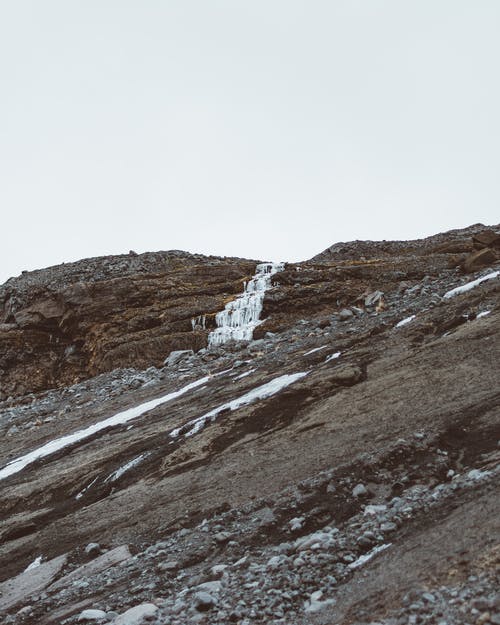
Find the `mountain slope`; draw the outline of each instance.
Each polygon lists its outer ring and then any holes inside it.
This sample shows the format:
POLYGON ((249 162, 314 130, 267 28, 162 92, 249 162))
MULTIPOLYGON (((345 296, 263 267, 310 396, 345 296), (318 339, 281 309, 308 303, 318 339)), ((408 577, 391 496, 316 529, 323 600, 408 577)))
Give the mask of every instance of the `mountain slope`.
MULTIPOLYGON (((484 613, 492 620, 500 610, 497 583, 499 521, 498 486, 500 433, 498 368, 500 283, 497 259, 467 276, 457 266, 464 261, 456 249, 471 254, 481 226, 418 242, 397 242, 383 258, 377 243, 360 245, 362 258, 321 258, 284 268, 264 298, 264 320, 250 341, 200 349, 163 368, 110 370, 76 383, 1 403, 2 444, 0 558, 2 577, 0 607, 9 623, 74 623, 85 609, 102 610, 118 624, 135 621, 117 615, 137 605, 157 623, 341 623, 474 622, 484 613), (22 571, 41 555, 43 562, 23 575, 22 571)), ((219 291, 252 274, 255 264, 237 259, 197 260, 181 270, 183 277, 201 266, 231 277, 229 282, 217 282, 219 291)), ((203 309, 205 294, 193 295, 189 310, 196 316, 215 311, 203 309)), ((100 315, 98 299, 89 308, 81 307, 79 315, 100 315)), ((211 325, 190 331, 206 341, 211 325)), ((10 384, 17 376, 15 368, 6 373, 10 384)), ((18 310, 38 305, 35 297, 18 310)), ((117 316, 111 325, 120 337, 117 316)))

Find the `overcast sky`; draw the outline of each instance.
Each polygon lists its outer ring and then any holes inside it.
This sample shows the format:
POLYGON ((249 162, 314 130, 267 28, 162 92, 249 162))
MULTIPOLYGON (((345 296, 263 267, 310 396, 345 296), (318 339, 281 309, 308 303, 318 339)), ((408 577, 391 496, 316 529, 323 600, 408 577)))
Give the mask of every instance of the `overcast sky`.
POLYGON ((90 256, 167 249, 278 260, 303 260, 340 240, 414 238, 478 222, 489 224, 500 222, 500 1, 494 0, 51 0, 0 0, 0 205, 1 209, 0 282, 23 271, 90 256))

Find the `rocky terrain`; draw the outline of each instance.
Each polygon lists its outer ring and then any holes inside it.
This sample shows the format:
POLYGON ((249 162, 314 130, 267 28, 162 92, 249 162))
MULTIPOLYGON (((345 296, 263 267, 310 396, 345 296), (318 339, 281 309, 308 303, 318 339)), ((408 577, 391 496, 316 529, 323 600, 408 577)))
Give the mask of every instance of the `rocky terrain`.
POLYGON ((500 226, 477 225, 417 241, 340 243, 304 263, 286 264, 263 295, 262 322, 255 327, 252 340, 207 346, 219 312, 240 294, 254 274, 257 261, 166 252, 93 259, 24 274, 0 286, 0 622, 10 624, 112 623, 116 625, 165 624, 380 624, 387 625, 500 623, 500 501, 498 496, 500 467, 499 360, 500 226))

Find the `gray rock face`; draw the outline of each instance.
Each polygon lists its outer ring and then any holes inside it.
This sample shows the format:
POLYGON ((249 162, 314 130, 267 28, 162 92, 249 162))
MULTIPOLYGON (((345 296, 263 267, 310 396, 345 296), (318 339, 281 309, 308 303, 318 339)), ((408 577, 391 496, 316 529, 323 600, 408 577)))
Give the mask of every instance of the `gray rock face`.
POLYGON ((193 598, 194 606, 198 611, 203 612, 208 611, 216 605, 217 601, 214 596, 204 591, 200 591, 195 594, 193 598))
POLYGON ((194 350, 176 350, 171 352, 164 362, 164 365, 169 367, 174 366, 178 364, 190 356, 194 355, 194 350))
POLYGON ((67 555, 65 554, 41 564, 34 569, 25 571, 16 577, 0 584, 0 612, 11 608, 31 596, 44 590, 60 572, 64 566, 67 560, 67 555))

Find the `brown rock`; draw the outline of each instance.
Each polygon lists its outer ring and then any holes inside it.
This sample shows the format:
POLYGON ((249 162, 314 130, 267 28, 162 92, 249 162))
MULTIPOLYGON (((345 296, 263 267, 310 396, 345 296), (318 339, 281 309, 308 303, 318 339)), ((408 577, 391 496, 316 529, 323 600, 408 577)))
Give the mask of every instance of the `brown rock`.
POLYGON ((166 357, 174 350, 198 350, 206 346, 208 333, 215 324, 214 315, 243 290, 243 282, 252 276, 256 262, 232 258, 205 257, 179 252, 159 252, 154 254, 128 255, 91 259, 27 273, 0 286, 0 398, 65 385, 120 367, 146 368, 150 366, 161 367, 166 357), (206 316, 206 328, 193 329, 192 320, 201 314, 206 316))
POLYGON ((497 253, 493 250, 489 248, 485 248, 472 253, 466 257, 463 265, 465 272, 472 272, 483 267, 485 267, 495 262, 498 258, 497 253))
POLYGON ((318 383, 318 387, 321 387, 323 390, 332 386, 352 386, 362 381, 364 377, 362 369, 359 366, 350 364, 336 366, 334 370, 328 371, 318 383))
POLYGON ((480 249, 488 247, 500 248, 500 234, 492 230, 486 230, 482 232, 472 236, 474 246, 476 249, 480 249))

